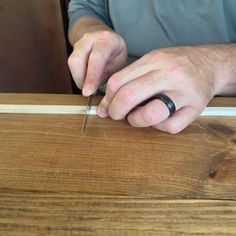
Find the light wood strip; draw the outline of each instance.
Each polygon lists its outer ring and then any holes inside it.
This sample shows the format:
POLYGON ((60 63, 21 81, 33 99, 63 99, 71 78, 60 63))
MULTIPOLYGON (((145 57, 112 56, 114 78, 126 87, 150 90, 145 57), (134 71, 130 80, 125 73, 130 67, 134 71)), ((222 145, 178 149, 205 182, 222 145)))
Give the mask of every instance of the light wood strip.
MULTIPOLYGON (((65 105, 30 105, 24 104, 26 105, 12 104, 0 104, 0 113, 11 113, 32 114, 85 114, 87 109, 87 106, 65 105)), ((236 107, 207 107, 200 116, 236 116, 236 107)), ((97 113, 97 106, 92 106, 88 114, 91 115, 96 115, 97 113)))
MULTIPOLYGON (((25 105, 7 104, 0 104, 0 113, 4 113, 11 114, 11 113, 16 114, 18 113, 23 114, 65 114, 63 115, 70 114, 85 114, 87 110, 87 106, 66 105, 25 105)), ((92 106, 89 111, 88 115, 96 115, 97 113, 97 106, 92 106)))

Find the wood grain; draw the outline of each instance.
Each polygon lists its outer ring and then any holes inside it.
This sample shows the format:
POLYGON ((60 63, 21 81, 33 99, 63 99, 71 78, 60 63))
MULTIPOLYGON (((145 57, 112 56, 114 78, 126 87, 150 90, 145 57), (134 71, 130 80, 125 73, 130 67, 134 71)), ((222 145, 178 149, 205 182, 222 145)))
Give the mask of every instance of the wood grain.
POLYGON ((71 193, 21 192, 7 191, 0 194, 0 234, 5 236, 14 235, 71 235, 92 236, 97 235, 102 236, 111 235, 138 236, 142 235, 146 236, 163 235, 205 235, 210 236, 235 235, 236 229, 236 202, 232 201, 181 200, 159 200, 151 198, 146 198, 90 195, 71 193))
POLYGON ((0 187, 10 186, 14 189, 20 188, 25 190, 66 191, 76 191, 90 193, 144 196, 156 196, 160 198, 203 198, 236 199, 236 150, 235 146, 236 138, 236 120, 231 118, 200 119, 179 135, 170 135, 159 132, 151 128, 147 129, 138 129, 130 127, 126 121, 115 121, 108 119, 100 119, 93 116, 89 117, 85 133, 81 134, 81 128, 83 116, 79 115, 10 115, 5 114, 0 116, 0 155, 1 159, 0 174, 0 187))
MULTIPOLYGON (((28 94, 6 93, 0 93, 0 104, 30 104, 59 105, 86 105, 88 100, 87 98, 81 96, 68 94, 36 94, 38 93, 32 94, 33 93, 28 94)), ((209 106, 218 107, 236 107, 236 99, 233 97, 216 97, 210 101, 209 106)), ((101 101, 102 97, 103 96, 96 96, 93 100, 93 105, 98 105, 99 101, 101 101)))
MULTIPOLYGON (((236 235, 236 205, 236 119, 228 117, 200 118, 178 135, 172 135, 160 132, 151 128, 139 129, 129 126, 126 121, 114 121, 110 119, 101 119, 95 116, 89 117, 85 133, 81 134, 82 115, 60 115, 0 114, 0 233, 6 235, 172 235, 236 235)), ((10 95, 0 95, 0 103, 6 99, 10 102, 17 101, 21 104, 59 104, 85 104, 87 100, 79 96, 53 95, 10 95)), ((218 105, 219 103, 232 106, 236 104, 236 99, 217 98, 212 104, 218 105)))

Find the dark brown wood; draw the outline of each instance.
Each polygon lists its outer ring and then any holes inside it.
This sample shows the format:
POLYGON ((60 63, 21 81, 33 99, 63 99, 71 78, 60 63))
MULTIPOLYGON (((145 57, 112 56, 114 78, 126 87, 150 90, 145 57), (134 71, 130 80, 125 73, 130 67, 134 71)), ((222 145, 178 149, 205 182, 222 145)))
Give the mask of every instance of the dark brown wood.
MULTIPOLYGON (((114 121, 110 119, 101 119, 95 116, 89 116, 85 133, 81 133, 83 115, 50 115, 16 114, 0 114, 0 235, 112 235, 148 235, 235 235, 236 231, 236 119, 232 117, 208 117, 200 118, 178 135, 172 135, 160 132, 151 128, 139 129, 130 127, 126 121, 114 121)), ((88 100, 79 96, 71 95, 36 95, 0 94, 0 103, 17 104, 72 104, 85 105, 88 100)), ((236 106, 236 98, 216 98, 210 103, 215 106, 236 106)))
POLYGON ((20 191, 2 190, 0 193, 0 235, 9 236, 47 235, 54 236, 70 235, 89 236, 143 236, 176 235, 234 236, 236 231, 236 202, 232 201, 200 200, 160 200, 151 198, 147 198, 95 195, 80 194, 72 192, 64 193, 42 192, 28 192, 20 191))
MULTIPOLYGON (((92 193, 139 196, 154 196, 160 198, 173 198, 236 199, 236 119, 232 117, 212 117, 200 118, 181 133, 177 135, 172 135, 160 132, 151 128, 143 129, 132 128, 126 121, 114 121, 110 119, 103 119, 90 115, 85 133, 81 133, 83 115, 54 115, 0 114, 0 149, 1 167, 4 171, 0 171, 0 186, 5 187, 10 186, 14 189, 19 187, 24 190, 35 191, 79 191, 92 193)), ((59 101, 61 96, 29 95, 24 100, 24 96, 12 95, 12 100, 23 100, 26 104, 33 103, 43 104, 42 98, 46 101, 59 101)), ((77 104, 86 104, 87 100, 79 96, 63 96, 64 103, 70 104, 70 100, 77 99, 77 104)), ((231 104, 236 101, 233 97, 231 104)), ((218 104, 223 99, 218 99, 218 104)))
POLYGON ((0 0, 0 30, 1 34, 0 41, 0 92, 22 92, 67 93, 72 93, 71 80, 67 64, 67 55, 60 0, 20 0, 0 0))

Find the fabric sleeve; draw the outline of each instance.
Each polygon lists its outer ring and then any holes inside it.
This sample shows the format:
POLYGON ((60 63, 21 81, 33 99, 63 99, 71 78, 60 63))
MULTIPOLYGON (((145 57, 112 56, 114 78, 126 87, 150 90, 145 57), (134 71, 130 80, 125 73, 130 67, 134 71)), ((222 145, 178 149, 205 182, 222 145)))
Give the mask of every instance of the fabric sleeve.
POLYGON ((109 17, 108 6, 108 0, 71 0, 69 3, 68 9, 69 23, 69 30, 81 17, 86 16, 90 16, 95 17, 102 21, 107 25, 111 27, 112 27, 112 25, 109 17))

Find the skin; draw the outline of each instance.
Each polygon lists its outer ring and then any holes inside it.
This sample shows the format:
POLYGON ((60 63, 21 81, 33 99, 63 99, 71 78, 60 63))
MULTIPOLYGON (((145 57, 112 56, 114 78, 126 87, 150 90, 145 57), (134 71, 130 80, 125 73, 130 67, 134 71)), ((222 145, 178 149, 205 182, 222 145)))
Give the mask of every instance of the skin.
POLYGON ((126 44, 122 38, 108 27, 98 20, 91 17, 84 17, 76 23, 69 33, 69 39, 74 48, 73 51, 68 60, 68 64, 73 77, 77 86, 81 89, 84 96, 88 96, 94 93, 100 85, 108 79, 111 75, 120 70, 126 65, 127 57, 127 51, 126 44))
POLYGON ((147 127, 151 126, 162 131, 174 134, 178 133, 184 129, 198 117, 212 98, 216 95, 232 96, 236 95, 236 44, 205 45, 190 47, 177 47, 153 50, 142 57, 131 65, 126 66, 127 52, 126 44, 122 38, 97 19, 89 17, 84 17, 76 23, 69 34, 70 41, 74 48, 73 52, 68 61, 69 66, 73 77, 78 87, 81 89, 84 96, 88 96, 95 92, 104 81, 108 80, 106 93, 98 108, 98 116, 103 117, 109 116, 115 120, 120 120, 127 117, 128 121, 132 126, 139 127, 147 127), (174 101, 176 108, 176 112, 173 116, 169 117, 169 111, 164 103, 157 99, 153 100, 142 107, 136 107, 142 102, 156 94, 164 93, 174 101))

